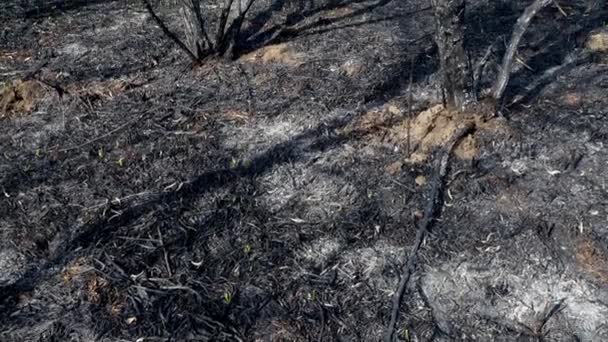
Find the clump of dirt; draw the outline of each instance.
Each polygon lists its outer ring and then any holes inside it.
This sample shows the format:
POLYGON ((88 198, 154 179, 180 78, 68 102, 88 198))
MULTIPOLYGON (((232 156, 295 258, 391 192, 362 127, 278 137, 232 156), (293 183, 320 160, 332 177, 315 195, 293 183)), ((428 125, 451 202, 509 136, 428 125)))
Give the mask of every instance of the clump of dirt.
MULTIPOLYGON (((508 132, 508 127, 497 119, 488 119, 485 115, 478 113, 464 113, 454 112, 444 109, 442 105, 437 105, 420 112, 409 121, 406 117, 407 110, 394 104, 388 104, 367 112, 342 132, 346 134, 362 135, 368 137, 374 142, 394 145, 396 149, 407 150, 408 140, 411 153, 408 161, 418 163, 424 162, 435 149, 446 144, 463 124, 470 122, 474 123, 478 132, 485 132, 493 134, 503 134, 508 132)), ((478 143, 475 135, 469 135, 459 143, 454 152, 457 157, 463 160, 471 160, 478 156, 478 143)))
POLYGON ((280 44, 267 46, 245 55, 241 57, 241 60, 249 62, 256 62, 264 64, 269 64, 273 63, 295 67, 300 65, 304 62, 301 54, 294 51, 292 47, 287 43, 282 43, 280 44))
POLYGON ((388 103, 378 108, 373 108, 362 115, 347 126, 339 131, 342 134, 356 136, 366 136, 372 138, 380 132, 388 132, 390 127, 396 122, 403 119, 403 111, 397 104, 388 103))
POLYGON ((577 92, 565 92, 561 98, 561 102, 566 105, 569 106, 575 107, 576 106, 580 106, 583 100, 581 94, 577 92))
POLYGON ((45 94, 45 90, 42 84, 37 81, 23 81, 17 80, 0 88, 0 118, 2 118, 18 114, 27 114, 32 112, 38 102, 45 94))
POLYGON ((589 274, 595 279, 603 284, 608 284, 608 256, 604 250, 591 239, 587 237, 588 238, 583 238, 578 241, 575 255, 577 263, 585 273, 589 274))

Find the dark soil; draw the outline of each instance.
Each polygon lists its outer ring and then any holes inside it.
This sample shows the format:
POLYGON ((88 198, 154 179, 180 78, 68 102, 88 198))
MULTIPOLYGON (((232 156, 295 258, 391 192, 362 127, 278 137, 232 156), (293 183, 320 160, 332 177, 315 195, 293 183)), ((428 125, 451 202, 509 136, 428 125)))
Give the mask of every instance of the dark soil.
MULTIPOLYGON (((258 2, 238 44, 242 53, 236 61, 212 60, 195 69, 154 24, 139 1, 71 1, 39 3, 9 0, 0 4, 0 290, 0 341, 380 341, 390 318, 391 304, 426 201, 426 181, 433 171, 433 153, 462 121, 475 121, 478 130, 457 149, 448 174, 443 208, 421 249, 417 268, 401 306, 395 337, 401 341, 503 340, 540 341, 608 341, 608 150, 608 59, 605 53, 583 50, 588 33, 606 24, 607 5, 592 1, 546 8, 534 22, 521 47, 501 118, 487 119, 478 113, 454 114, 438 109, 436 58, 428 1, 258 2)), ((506 35, 528 1, 470 1, 468 43, 473 61, 482 56, 488 45, 506 35)), ((179 32, 176 8, 166 0, 156 8, 172 29, 179 32)), ((486 88, 494 75, 503 44, 499 44, 482 85, 486 88)))

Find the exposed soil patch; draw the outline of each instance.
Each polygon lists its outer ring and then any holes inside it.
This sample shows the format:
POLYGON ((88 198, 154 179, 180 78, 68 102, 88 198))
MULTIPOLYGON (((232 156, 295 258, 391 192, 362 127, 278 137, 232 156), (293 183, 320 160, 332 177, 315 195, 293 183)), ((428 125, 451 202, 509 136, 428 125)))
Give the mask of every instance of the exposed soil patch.
MULTIPOLYGON (((344 129, 344 134, 352 134, 370 139, 373 143, 387 146, 392 144, 396 150, 407 151, 409 143, 410 154, 409 161, 416 163, 421 163, 427 160, 430 154, 439 147, 444 146, 452 137, 456 131, 466 123, 474 123, 479 134, 498 136, 505 136, 509 135, 509 129, 504 120, 496 119, 489 119, 484 113, 462 113, 446 111, 441 105, 437 105, 421 112, 415 113, 412 119, 407 119, 407 109, 392 104, 388 104, 380 108, 369 111, 344 129)), ((455 147, 454 154, 459 158, 465 160, 471 160, 479 156, 479 152, 475 135, 470 135, 464 139, 455 147)), ((391 169, 395 168, 394 164, 391 169)))
POLYGON ((266 64, 271 63, 276 63, 294 67, 304 63, 304 57, 302 53, 296 53, 288 43, 283 43, 275 45, 267 46, 240 57, 240 60, 250 62, 258 62, 266 64))
POLYGON ((587 48, 593 51, 608 53, 608 27, 603 27, 605 28, 598 29, 592 32, 589 36, 585 44, 587 48))
POLYGON ((604 284, 608 283, 608 256, 605 249, 592 239, 582 237, 577 244, 576 256, 576 260, 579 266, 587 273, 597 280, 600 284, 604 284))
POLYGON ((31 113, 40 99, 46 95, 46 89, 39 81, 15 81, 0 87, 0 119, 14 115, 22 115, 31 113))

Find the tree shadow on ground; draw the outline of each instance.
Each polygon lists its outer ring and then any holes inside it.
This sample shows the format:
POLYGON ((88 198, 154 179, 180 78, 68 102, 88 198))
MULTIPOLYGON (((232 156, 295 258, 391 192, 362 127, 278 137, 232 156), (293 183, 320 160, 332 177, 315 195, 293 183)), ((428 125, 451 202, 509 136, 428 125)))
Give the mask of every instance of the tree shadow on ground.
MULTIPOLYGON (((282 23, 270 27, 262 31, 262 30, 271 19, 273 12, 283 10, 285 0, 279 0, 277 3, 250 20, 251 25, 242 32, 238 50, 241 55, 246 54, 267 45, 277 44, 302 35, 313 29, 331 25, 359 17, 371 12, 392 2, 394 0, 381 0, 373 2, 344 15, 328 18, 319 18, 315 21, 299 26, 298 24, 305 22, 309 19, 325 12, 329 12, 344 9, 348 9, 357 4, 366 4, 368 0, 338 1, 332 0, 327 3, 316 8, 312 8, 299 13, 297 12, 289 14, 282 23)), ((355 24, 361 26, 375 21, 368 21, 355 24)), ((326 32, 340 28, 327 28, 321 32, 326 32)), ((380 20, 390 20, 388 17, 380 20)))
MULTIPOLYGON (((354 114, 349 114, 318 126, 294 137, 288 141, 277 145, 260 154, 245 165, 205 172, 185 184, 177 191, 157 194, 152 196, 144 202, 127 208, 113 208, 121 214, 109 218, 103 217, 83 225, 77 229, 72 238, 65 239, 48 260, 40 265, 33 266, 26 271, 20 279, 11 285, 0 288, 0 306, 2 310, 3 322, 10 322, 9 316, 14 310, 18 294, 34 290, 41 284, 56 275, 57 269, 61 269, 73 261, 83 250, 108 243, 114 237, 112 233, 121 227, 130 225, 143 216, 152 213, 159 207, 170 207, 178 202, 180 206, 191 203, 210 191, 223 187, 241 180, 258 176, 266 172, 274 166, 295 161, 302 157, 298 152, 302 148, 318 151, 330 150, 346 142, 350 137, 341 135, 327 136, 325 132, 337 129, 346 125, 354 118, 354 114)), ((72 231, 67 227, 64 231, 72 231)))

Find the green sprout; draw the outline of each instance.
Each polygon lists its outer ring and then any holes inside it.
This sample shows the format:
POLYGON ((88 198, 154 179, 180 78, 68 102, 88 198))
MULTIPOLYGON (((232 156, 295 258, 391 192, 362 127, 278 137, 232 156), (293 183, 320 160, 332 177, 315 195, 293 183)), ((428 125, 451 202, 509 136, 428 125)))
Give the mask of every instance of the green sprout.
POLYGON ((314 302, 315 301, 317 300, 318 295, 316 289, 313 289, 309 294, 309 300, 314 302))
POLYGON ((245 243, 244 249, 244 253, 249 254, 250 254, 252 250, 252 246, 248 243, 246 245, 245 243))
POLYGON ((223 294, 223 300, 225 304, 231 304, 231 303, 233 299, 233 295, 229 292, 228 291, 223 294))

